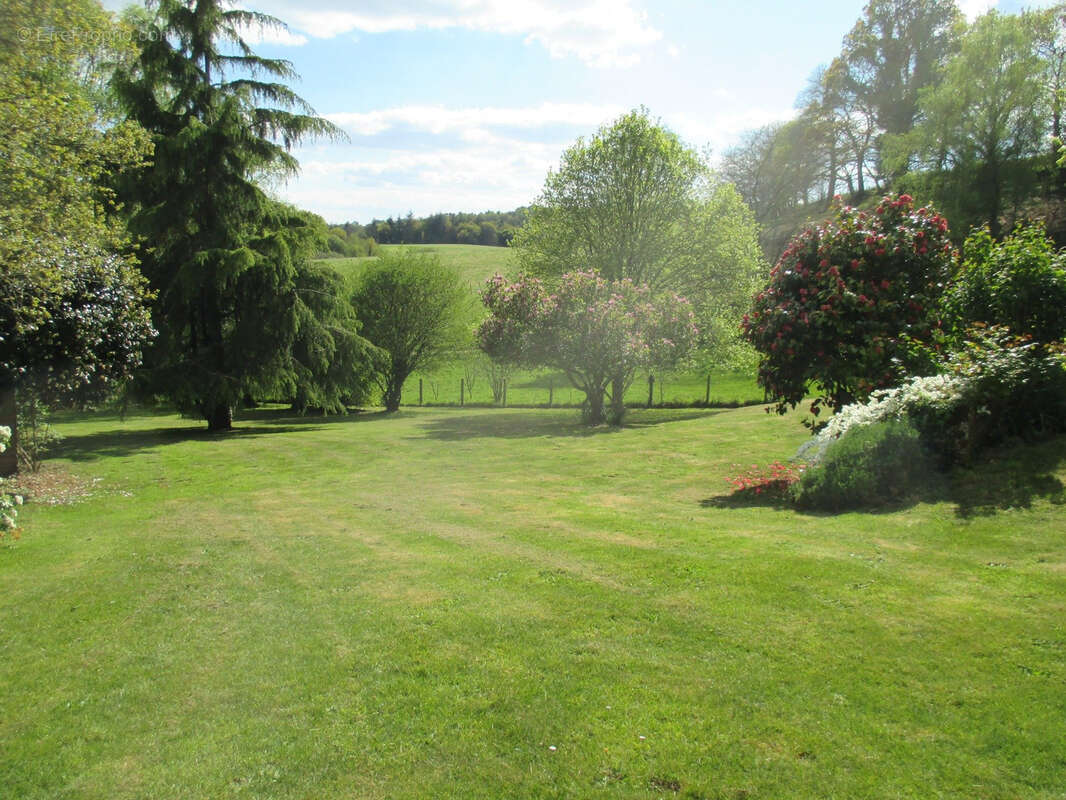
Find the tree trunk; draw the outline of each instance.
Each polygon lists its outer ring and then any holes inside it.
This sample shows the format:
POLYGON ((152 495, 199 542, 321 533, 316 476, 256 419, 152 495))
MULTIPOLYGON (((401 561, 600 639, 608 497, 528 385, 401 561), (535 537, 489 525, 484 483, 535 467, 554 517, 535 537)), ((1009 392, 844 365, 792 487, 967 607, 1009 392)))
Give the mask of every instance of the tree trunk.
POLYGON ((1000 172, 998 159, 989 159, 979 170, 979 175, 985 179, 979 182, 979 187, 984 183, 983 189, 988 203, 987 223, 992 237, 998 241, 1002 235, 1002 230, 999 218, 1002 204, 1002 187, 1000 181, 1000 172))
POLYGON ((601 424, 605 421, 604 398, 604 388, 601 386, 593 386, 585 388, 586 398, 586 420, 588 424, 593 425, 601 424))
POLYGON ((398 379, 394 376, 389 379, 386 385, 383 395, 383 401, 387 412, 394 412, 398 411, 401 401, 403 381, 398 379))
POLYGON ((11 430, 11 438, 6 449, 0 456, 0 477, 6 477, 18 472, 17 443, 18 432, 17 427, 17 415, 16 392, 14 385, 9 385, 0 386, 0 426, 8 426, 11 430))
POLYGON ((623 378, 617 376, 612 379, 611 388, 611 404, 610 421, 612 425, 621 425, 625 413, 624 398, 624 382, 623 378))
POLYGON ((208 432, 219 432, 232 430, 232 426, 233 418, 231 405, 224 403, 219 403, 207 414, 208 428, 208 432))

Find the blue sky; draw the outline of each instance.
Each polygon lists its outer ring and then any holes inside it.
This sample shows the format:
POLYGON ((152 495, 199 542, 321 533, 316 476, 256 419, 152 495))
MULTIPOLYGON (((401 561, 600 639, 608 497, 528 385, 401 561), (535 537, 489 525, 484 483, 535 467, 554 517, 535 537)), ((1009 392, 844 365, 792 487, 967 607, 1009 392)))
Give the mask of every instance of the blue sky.
MULTIPOLYGON (((865 0, 752 0, 729 3, 694 0, 248 0, 241 5, 272 14, 288 24, 289 31, 251 34, 260 55, 290 59, 302 79, 293 86, 321 114, 345 129, 349 142, 315 142, 300 146, 295 153, 302 166, 301 175, 272 190, 282 198, 335 222, 447 211, 507 210, 532 202, 566 147, 632 108, 643 106, 692 146, 718 155, 737 141, 742 131, 791 116, 795 99, 815 69, 839 53, 841 40, 861 15, 865 0)), ((958 4, 970 18, 996 4, 989 0, 964 0, 958 4)), ((1001 0, 998 9, 1017 11, 1017 0, 1001 0)))

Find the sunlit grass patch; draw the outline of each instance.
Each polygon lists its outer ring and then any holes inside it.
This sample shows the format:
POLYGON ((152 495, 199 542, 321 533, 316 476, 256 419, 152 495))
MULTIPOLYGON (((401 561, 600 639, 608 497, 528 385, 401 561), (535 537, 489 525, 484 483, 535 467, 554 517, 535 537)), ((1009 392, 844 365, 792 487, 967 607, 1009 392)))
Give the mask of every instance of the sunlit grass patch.
POLYGON ((734 465, 786 459, 807 435, 795 419, 748 409, 633 410, 623 429, 582 427, 572 409, 403 409, 398 413, 303 419, 269 407, 247 413, 232 434, 207 436, 197 423, 163 415, 62 416, 59 469, 104 489, 71 506, 26 505, 21 540, 0 550, 0 783, 12 797, 645 797, 972 796, 1056 798, 1066 751, 1058 733, 1066 711, 1063 547, 1066 444, 1061 438, 960 474, 939 494, 878 514, 808 515, 753 503, 721 505, 734 465))

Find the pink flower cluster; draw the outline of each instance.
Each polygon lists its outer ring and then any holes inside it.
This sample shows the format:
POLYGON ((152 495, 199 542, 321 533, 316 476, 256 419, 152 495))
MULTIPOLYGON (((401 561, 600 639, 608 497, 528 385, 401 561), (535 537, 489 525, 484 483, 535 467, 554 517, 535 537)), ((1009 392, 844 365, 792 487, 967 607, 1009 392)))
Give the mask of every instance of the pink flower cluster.
POLYGON ((498 274, 489 280, 481 295, 490 315, 478 328, 478 345, 492 357, 516 363, 549 366, 584 376, 584 382, 599 385, 610 378, 625 378, 640 366, 674 367, 692 349, 699 333, 690 301, 674 293, 654 295, 649 287, 627 279, 610 281, 595 271, 575 271, 563 275, 550 294, 541 280, 524 275, 511 283, 498 274))

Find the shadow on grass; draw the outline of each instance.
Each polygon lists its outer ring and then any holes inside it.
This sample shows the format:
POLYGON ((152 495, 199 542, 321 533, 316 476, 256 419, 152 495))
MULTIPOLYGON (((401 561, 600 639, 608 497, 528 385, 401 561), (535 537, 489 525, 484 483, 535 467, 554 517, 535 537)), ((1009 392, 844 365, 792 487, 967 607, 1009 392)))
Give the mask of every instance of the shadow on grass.
POLYGON ((389 412, 379 409, 368 411, 357 409, 341 414, 324 414, 320 412, 312 411, 302 414, 297 413, 286 407, 262 407, 241 410, 237 425, 244 421, 270 424, 284 424, 290 426, 318 426, 357 423, 383 419, 390 416, 389 412))
POLYGON ((248 439, 266 435, 311 430, 305 426, 269 426, 237 425, 231 431, 210 434, 206 429, 187 427, 182 428, 128 429, 113 429, 85 435, 65 436, 52 452, 52 456, 78 461, 89 461, 107 457, 123 457, 165 446, 193 441, 208 441, 220 443, 227 441, 248 439))
MULTIPOLYGON (((871 514, 891 513, 908 509, 922 502, 933 503, 947 502, 954 504, 956 516, 963 519, 992 515, 1000 511, 1011 509, 1030 509, 1038 499, 1057 505, 1066 504, 1066 485, 1058 475, 1066 461, 1066 436, 1060 436, 1042 443, 1003 447, 986 453, 980 461, 969 467, 956 469, 927 486, 923 491, 904 498, 893 499, 875 507, 829 511, 801 511, 810 516, 827 516, 856 511, 871 514)), ((787 497, 780 493, 755 494, 749 488, 703 499, 699 504, 705 508, 737 509, 748 508, 769 508, 781 510, 793 508, 787 497)))
MULTIPOLYGON (((124 420, 117 416, 103 415, 102 420, 114 420, 120 427, 83 435, 66 435, 51 452, 53 456, 78 461, 89 461, 107 457, 123 457, 165 446, 193 441, 207 441, 219 443, 271 435, 315 430, 329 424, 354 423, 383 418, 385 412, 355 413, 328 416, 314 415, 297 416, 289 409, 264 408, 248 410, 241 413, 232 430, 218 433, 208 432, 204 426, 195 426, 142 429, 123 427, 124 420)), ((127 419, 146 416, 171 416, 174 412, 156 413, 148 411, 128 415, 127 419)))
POLYGON ((622 426, 589 426, 584 424, 575 410, 567 410, 563 413, 533 414, 502 410, 483 413, 459 413, 436 416, 420 425, 425 437, 445 441, 454 441, 481 438, 585 437, 611 434, 631 429, 655 426, 668 423, 709 417, 723 412, 719 410, 687 410, 683 411, 664 409, 641 410, 630 412, 622 426))
POLYGON ((732 509, 742 509, 761 508, 779 510, 787 510, 793 508, 788 499, 774 493, 755 494, 749 490, 736 490, 731 493, 709 497, 700 501, 700 505, 705 508, 732 509))
POLYGON ((1060 436, 1040 444, 1000 449, 991 452, 978 464, 970 468, 955 470, 950 476, 949 499, 956 504, 956 515, 963 518, 991 515, 1000 510, 1031 508, 1034 501, 1040 499, 1057 505, 1066 504, 1066 486, 1057 474, 1066 462, 1066 436, 1060 436))

